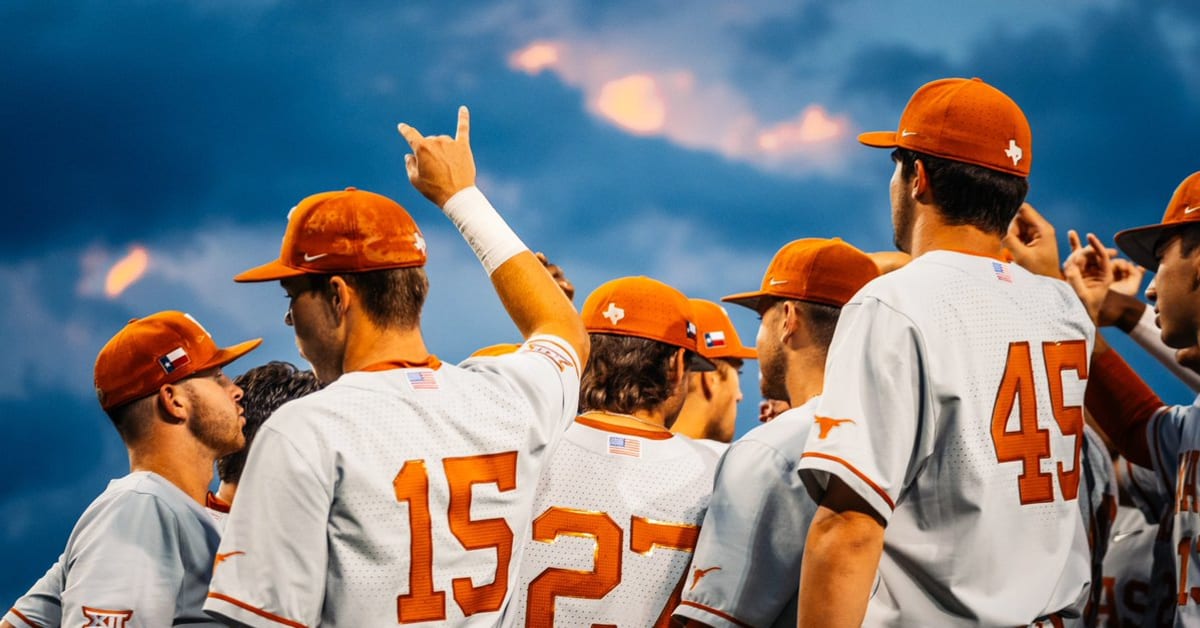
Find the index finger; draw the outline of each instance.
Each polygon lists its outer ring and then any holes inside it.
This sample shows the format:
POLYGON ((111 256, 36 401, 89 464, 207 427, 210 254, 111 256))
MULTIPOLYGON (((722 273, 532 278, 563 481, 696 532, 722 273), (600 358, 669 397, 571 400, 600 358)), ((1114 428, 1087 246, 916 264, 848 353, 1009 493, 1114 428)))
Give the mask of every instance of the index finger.
POLYGON ((415 128, 405 123, 399 123, 397 128, 399 132, 409 144, 411 147, 415 148, 415 144, 423 138, 422 134, 415 128))
POLYGON ((455 140, 457 141, 469 143, 470 119, 469 109, 464 105, 459 107, 458 114, 458 122, 455 140))

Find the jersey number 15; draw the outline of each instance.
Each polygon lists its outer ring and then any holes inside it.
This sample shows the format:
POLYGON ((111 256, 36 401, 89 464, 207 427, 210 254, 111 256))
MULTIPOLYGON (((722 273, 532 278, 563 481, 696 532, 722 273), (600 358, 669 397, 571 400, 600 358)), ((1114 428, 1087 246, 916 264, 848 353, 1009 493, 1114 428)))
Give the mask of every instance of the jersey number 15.
MULTIPOLYGON (((1054 484, 1050 473, 1042 471, 1041 460, 1051 457, 1050 431, 1039 426, 1037 400, 1030 343, 1014 342, 1009 345, 1005 369, 992 415, 991 431, 998 462, 1020 462, 1023 468, 1018 480, 1020 502, 1024 505, 1050 502, 1054 500, 1054 484), (1007 425, 1015 405, 1018 412, 1019 429, 1008 432, 1007 425)), ((1056 470, 1063 499, 1068 502, 1077 498, 1080 478, 1079 469, 1084 424, 1082 407, 1064 405, 1063 370, 1075 370, 1080 381, 1087 378, 1088 354, 1085 340, 1041 343, 1050 395, 1052 414, 1062 434, 1074 438, 1073 461, 1069 470, 1065 470, 1063 460, 1056 461, 1056 470)))

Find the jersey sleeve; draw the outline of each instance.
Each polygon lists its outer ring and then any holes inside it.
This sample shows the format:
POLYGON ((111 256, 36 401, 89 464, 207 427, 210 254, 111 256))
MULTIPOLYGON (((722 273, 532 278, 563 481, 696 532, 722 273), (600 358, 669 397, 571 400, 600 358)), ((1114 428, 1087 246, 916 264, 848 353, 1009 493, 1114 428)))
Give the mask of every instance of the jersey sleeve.
POLYGON ((774 448, 762 442, 742 440, 732 445, 721 462, 690 570, 687 575, 681 604, 674 612, 675 616, 696 620, 714 627, 769 626, 790 607, 793 621, 805 536, 796 532, 807 529, 816 510, 816 504, 807 496, 795 470, 795 465, 774 448))
POLYGON ((3 618, 17 628, 56 628, 61 625, 62 613, 62 593, 64 585, 63 556, 58 559, 36 583, 18 600, 3 618))
POLYGON ((176 603, 186 576, 180 549, 181 537, 179 522, 174 512, 155 495, 129 491, 106 505, 78 527, 66 554, 65 577, 63 582, 61 623, 66 626, 117 625, 133 628, 171 626, 175 618, 176 603))
POLYGON ((217 553, 205 611, 221 619, 251 626, 309 626, 319 624, 325 595, 328 555, 327 524, 332 503, 333 479, 323 449, 315 441, 316 435, 302 428, 282 432, 274 426, 287 423, 303 410, 289 404, 278 411, 256 437, 217 553))
POLYGON ((1169 406, 1159 410, 1146 424, 1146 440, 1152 470, 1170 495, 1175 495, 1177 488, 1177 466, 1184 429, 1194 406, 1169 406))
POLYGON ((919 331, 912 320, 876 299, 866 296, 861 302, 848 304, 842 313, 829 350, 825 373, 825 386, 799 467, 800 476, 815 502, 820 503, 831 477, 836 477, 862 497, 885 522, 890 519, 898 496, 912 479, 922 460, 927 456, 932 438, 925 438, 922 429, 932 433, 932 413, 927 405, 931 396, 923 370, 927 358, 923 353, 919 331))
POLYGON ((571 345, 558 337, 549 335, 534 335, 514 350, 495 355, 478 354, 460 364, 461 368, 474 371, 501 375, 507 385, 530 403, 543 427, 565 429, 577 414, 581 368, 579 359, 571 345))

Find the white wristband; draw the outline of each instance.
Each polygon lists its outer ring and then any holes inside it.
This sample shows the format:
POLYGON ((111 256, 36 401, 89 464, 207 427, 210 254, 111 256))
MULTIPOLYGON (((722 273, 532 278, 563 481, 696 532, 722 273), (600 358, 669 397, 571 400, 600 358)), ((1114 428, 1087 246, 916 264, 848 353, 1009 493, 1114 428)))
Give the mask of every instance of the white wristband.
POLYGON ((518 254, 528 250, 526 246, 507 224, 477 187, 472 186, 459 191, 444 204, 443 211, 455 225, 473 250, 489 276, 502 264, 518 254))

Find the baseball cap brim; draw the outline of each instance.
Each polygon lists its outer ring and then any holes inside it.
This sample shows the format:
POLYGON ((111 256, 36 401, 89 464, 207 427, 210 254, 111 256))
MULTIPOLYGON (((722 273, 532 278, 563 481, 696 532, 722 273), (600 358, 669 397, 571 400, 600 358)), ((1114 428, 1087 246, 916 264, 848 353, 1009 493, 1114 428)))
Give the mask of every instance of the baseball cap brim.
POLYGON ((897 142, 897 133, 894 131, 876 131, 874 132, 866 132, 859 135, 858 140, 865 145, 878 148, 895 148, 901 145, 897 142))
POLYGON ((1155 255, 1155 248, 1166 233, 1183 225, 1177 224, 1155 224, 1123 230, 1115 235, 1116 244, 1132 261, 1152 271, 1158 267, 1158 260, 1155 255))
POLYGON ((687 370, 695 372, 704 372, 715 371, 717 367, 713 362, 694 351, 685 349, 687 360, 687 370))
POLYGON ((738 293, 722 297, 720 301, 731 303, 748 308, 758 312, 759 303, 762 297, 769 296, 768 293, 761 291, 738 293))
POLYGON ((277 259, 273 261, 247 270, 240 273, 234 277, 234 282, 244 282, 242 283, 271 281, 308 274, 303 270, 290 267, 285 265, 277 259))
POLYGON ((196 371, 201 371, 217 367, 222 367, 236 360, 261 345, 263 338, 258 338, 239 343, 229 347, 219 349, 206 363, 196 369, 196 371))

